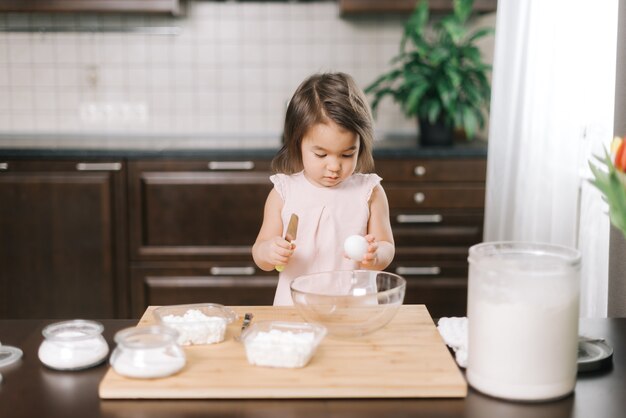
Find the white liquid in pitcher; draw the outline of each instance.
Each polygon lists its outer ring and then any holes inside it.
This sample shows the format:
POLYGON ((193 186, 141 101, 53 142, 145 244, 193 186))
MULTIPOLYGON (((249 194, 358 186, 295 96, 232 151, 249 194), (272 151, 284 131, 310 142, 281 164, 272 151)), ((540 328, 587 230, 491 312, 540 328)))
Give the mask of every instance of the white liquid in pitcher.
POLYGON ((528 271, 504 274, 500 270, 499 275, 470 266, 470 279, 468 303, 469 333, 467 380, 474 388, 489 395, 516 400, 542 400, 562 397, 572 392, 576 383, 579 297, 577 285, 572 287, 572 282, 577 283, 578 277, 564 270, 534 275, 528 271))

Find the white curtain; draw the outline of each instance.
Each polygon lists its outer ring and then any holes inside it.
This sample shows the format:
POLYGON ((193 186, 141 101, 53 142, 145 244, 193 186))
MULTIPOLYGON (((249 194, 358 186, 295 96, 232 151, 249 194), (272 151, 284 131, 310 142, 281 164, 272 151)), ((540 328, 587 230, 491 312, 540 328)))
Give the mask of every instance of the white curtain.
POLYGON ((590 3, 585 0, 498 0, 490 118, 484 241, 513 240, 546 242, 580 248, 583 258, 581 290, 581 316, 606 316, 607 301, 609 224, 605 204, 598 193, 586 180, 590 175, 587 163, 592 154, 600 155, 613 137, 613 121, 618 0, 606 0, 590 3))

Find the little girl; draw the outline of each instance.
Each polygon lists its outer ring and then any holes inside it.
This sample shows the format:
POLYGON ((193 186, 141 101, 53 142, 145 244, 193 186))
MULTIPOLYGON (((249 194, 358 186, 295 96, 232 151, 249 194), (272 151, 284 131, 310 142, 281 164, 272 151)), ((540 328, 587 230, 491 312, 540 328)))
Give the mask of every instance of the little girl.
POLYGON ((283 265, 273 305, 293 305, 289 285, 293 279, 302 275, 321 271, 361 269, 382 270, 392 262, 395 250, 389 216, 388 201, 377 174, 367 174, 373 170, 373 124, 371 112, 364 94, 349 75, 342 73, 327 73, 312 75, 298 87, 288 105, 284 129, 284 144, 272 162, 272 170, 277 173, 269 178, 275 184, 265 203, 263 223, 253 248, 253 260, 263 270, 268 271, 283 265), (344 254, 343 243, 349 235, 363 235, 368 242, 367 252, 360 261, 349 260, 344 254), (292 213, 298 214, 299 222, 296 240, 292 243, 283 238, 292 213))

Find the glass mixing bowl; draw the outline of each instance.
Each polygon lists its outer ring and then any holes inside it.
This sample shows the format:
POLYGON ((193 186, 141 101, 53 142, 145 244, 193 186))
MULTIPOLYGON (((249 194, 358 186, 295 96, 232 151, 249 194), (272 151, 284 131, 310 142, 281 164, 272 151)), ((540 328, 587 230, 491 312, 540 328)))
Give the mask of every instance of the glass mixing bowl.
POLYGON ((291 284, 291 294, 294 305, 299 313, 306 321, 326 326, 329 336, 354 337, 365 335, 384 327, 396 314, 403 302, 406 286, 405 279, 395 274, 381 271, 361 270, 337 271, 323 272, 301 276, 293 280, 291 284))

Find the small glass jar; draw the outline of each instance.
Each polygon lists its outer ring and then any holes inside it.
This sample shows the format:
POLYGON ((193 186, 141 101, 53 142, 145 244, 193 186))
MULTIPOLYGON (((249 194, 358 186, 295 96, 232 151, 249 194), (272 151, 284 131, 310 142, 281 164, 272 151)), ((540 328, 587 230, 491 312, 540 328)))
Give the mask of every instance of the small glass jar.
POLYGON ((88 368, 102 363, 106 358, 109 352, 108 344, 101 334, 105 327, 99 322, 87 320, 70 320, 51 324, 45 327, 42 332, 44 339, 39 348, 38 355, 41 362, 52 369, 63 370, 78 370, 88 368))
POLYGON ((176 343, 179 335, 176 330, 160 325, 126 328, 116 333, 114 338, 117 345, 110 358, 110 363, 114 371, 125 377, 143 379, 160 378, 175 374, 185 366, 186 360, 184 350, 176 343))

